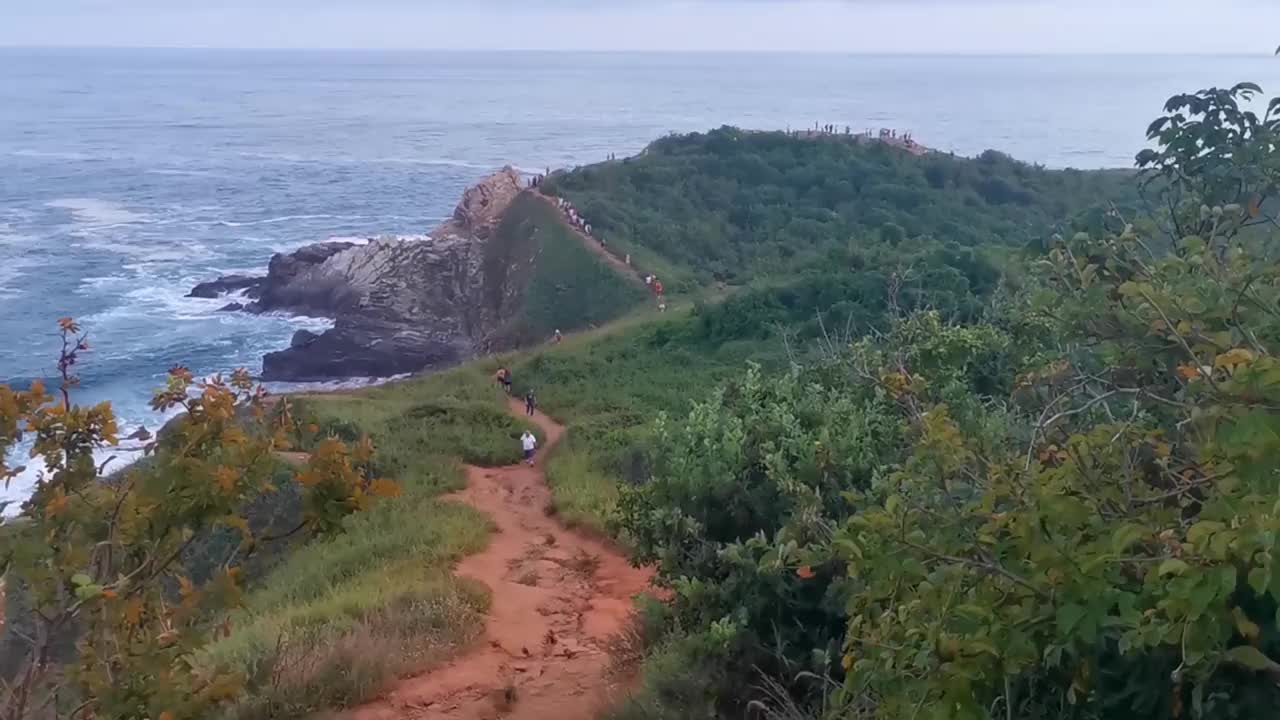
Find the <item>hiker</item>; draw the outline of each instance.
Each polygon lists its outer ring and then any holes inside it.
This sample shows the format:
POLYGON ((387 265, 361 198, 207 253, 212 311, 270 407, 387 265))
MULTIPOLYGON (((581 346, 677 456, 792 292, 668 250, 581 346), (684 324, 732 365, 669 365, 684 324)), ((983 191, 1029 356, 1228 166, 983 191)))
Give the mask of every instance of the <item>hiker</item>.
POLYGON ((525 396, 526 412, 528 416, 534 416, 536 405, 536 399, 533 391, 529 390, 525 396))
POLYGON ((665 313, 666 307, 665 298, 660 297, 658 307, 660 313, 665 313))
POLYGON ((651 286, 655 278, 652 273, 646 273, 644 279, 646 286, 651 286))
POLYGON ((511 392, 512 379, 510 370, 504 367, 499 369, 495 375, 496 380, 503 388, 505 392, 509 395, 511 392))
POLYGON ((663 295, 663 286, 661 282, 655 277, 654 281, 652 286, 655 294, 660 297, 663 295))
POLYGON ((536 438, 529 430, 525 430, 521 438, 524 462, 531 467, 534 463, 534 456, 537 444, 536 438))
POLYGON ((625 255, 624 263, 628 266, 632 265, 631 264, 631 257, 629 253, 625 255))
POLYGON ((558 344, 562 342, 563 338, 561 331, 557 328, 554 332, 554 343, 558 344))
POLYGON ((591 226, 588 222, 584 225, 584 229, 587 235, 591 235, 591 226))

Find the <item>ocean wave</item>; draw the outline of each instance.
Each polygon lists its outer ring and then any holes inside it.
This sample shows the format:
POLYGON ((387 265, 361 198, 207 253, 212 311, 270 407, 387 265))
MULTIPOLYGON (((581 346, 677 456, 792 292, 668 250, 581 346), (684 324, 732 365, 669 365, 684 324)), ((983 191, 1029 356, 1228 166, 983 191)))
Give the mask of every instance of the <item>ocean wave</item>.
POLYGON ((144 174, 167 176, 215 177, 226 177, 225 175, 211 171, 159 168, 146 170, 144 174))
POLYGON ((263 384, 269 391, 276 394, 299 393, 311 393, 332 392, 372 387, 412 377, 411 372, 387 377, 373 377, 347 378, 340 380, 313 382, 276 382, 263 384))
POLYGON ((32 158, 55 159, 78 161, 86 161, 94 159, 94 157, 85 153, 73 152, 42 151, 22 149, 8 153, 10 156, 32 158))
POLYGON ((398 156, 365 158, 352 156, 340 157, 329 155, 301 155, 288 153, 240 152, 239 157, 291 163, 320 163, 349 165, 362 164, 404 164, 443 167, 450 167, 474 170, 491 171, 497 170, 500 165, 489 164, 446 158, 429 158, 398 156))
POLYGON ((357 220, 369 219, 373 216, 361 215, 308 214, 288 215, 269 218, 259 220, 243 221, 219 220, 207 222, 212 225, 235 228, 240 227, 275 224, 300 220, 322 219, 357 220))
POLYGON ((66 210, 70 212, 74 221, 83 228, 105 229, 148 222, 152 219, 148 215, 127 209, 123 204, 114 201, 92 198, 63 198, 44 203, 46 207, 66 210))

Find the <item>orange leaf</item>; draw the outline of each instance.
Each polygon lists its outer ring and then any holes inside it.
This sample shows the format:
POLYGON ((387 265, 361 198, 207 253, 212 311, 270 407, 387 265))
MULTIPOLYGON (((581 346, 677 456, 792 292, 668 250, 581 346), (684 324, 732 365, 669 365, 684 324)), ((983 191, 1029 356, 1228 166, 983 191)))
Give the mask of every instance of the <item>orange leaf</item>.
POLYGON ((51 519, 64 512, 69 503, 69 498, 61 488, 57 488, 53 496, 46 505, 45 510, 45 515, 47 519, 51 519))
POLYGON ((140 598, 135 596, 126 605, 124 609, 124 617, 126 625, 134 626, 138 625, 141 618, 143 606, 143 602, 140 598))
POLYGON ((796 574, 803 579, 812 579, 815 575, 815 574, 809 565, 804 565, 797 569, 796 574))
POLYGON ((1188 380, 1199 377, 1200 371, 1197 367, 1190 365, 1182 365, 1177 368, 1177 374, 1182 378, 1188 380))
POLYGON ((369 491, 373 496, 380 497, 396 497, 400 495, 400 488, 399 484, 393 481, 385 479, 375 479, 370 484, 369 491))

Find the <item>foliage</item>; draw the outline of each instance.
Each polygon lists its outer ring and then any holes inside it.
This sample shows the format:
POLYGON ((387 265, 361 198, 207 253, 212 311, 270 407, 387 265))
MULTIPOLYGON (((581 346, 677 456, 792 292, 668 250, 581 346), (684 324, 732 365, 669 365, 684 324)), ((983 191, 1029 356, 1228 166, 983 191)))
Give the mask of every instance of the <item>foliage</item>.
MULTIPOLYGON (((631 717, 679 717, 679 708, 737 718, 754 696, 771 716, 798 717, 830 700, 827 716, 846 718, 1247 718, 1268 716, 1280 703, 1280 583, 1273 561, 1280 529, 1280 481, 1275 460, 1280 440, 1280 273, 1260 224, 1263 201, 1218 204, 1226 187, 1243 199, 1268 196, 1275 149, 1269 130, 1227 131, 1239 89, 1205 92, 1176 124, 1187 136, 1154 134, 1164 176, 1147 185, 1172 212, 1154 220, 1196 229, 1167 248, 1114 210, 1090 231, 1056 241, 1016 296, 1000 298, 977 324, 957 325, 928 310, 898 317, 830 362, 772 377, 752 373, 697 406, 680 427, 660 423, 652 480, 621 492, 619 517, 641 560, 654 560, 671 593, 673 642, 705 643, 711 632, 729 633, 738 644, 716 669, 700 666, 688 690, 631 717), (765 673, 755 683, 743 664, 765 673), (842 688, 823 701, 829 681, 842 688)), ((1175 98, 1170 113, 1188 109, 1175 98)))
MULTIPOLYGON (((880 717, 896 717, 925 708, 923 717, 985 717, 994 706, 1023 717, 1180 717, 1255 717, 1280 701, 1276 610, 1280 592, 1271 568, 1278 520, 1272 426, 1278 421, 1273 372, 1280 269, 1241 234, 1256 212, 1229 204, 1196 211, 1202 236, 1186 236, 1169 254, 1154 253, 1132 226, 1122 223, 1102 237, 1079 235, 1054 250, 1043 266, 1044 289, 1028 308, 1027 324, 1045 326, 1057 341, 1025 369, 1012 407, 962 418, 951 410, 927 371, 889 389, 898 392, 916 445, 883 490, 837 539, 865 590, 851 598, 847 688, 877 697, 880 717)), ((1176 158, 1167 192, 1175 219, 1188 194, 1206 199, 1221 191, 1217 149, 1190 157, 1166 145, 1155 155, 1176 158)), ((1220 118, 1217 104, 1234 105, 1230 95, 1208 90, 1198 112, 1220 118)), ((887 378, 901 367, 871 353, 861 361, 887 378)), ((1222 138, 1209 125, 1198 141, 1215 149, 1222 138)), ((1235 157, 1273 151, 1269 137, 1235 157)), ((1237 190, 1255 198, 1266 190, 1248 180, 1237 190)))
POLYGON ((377 695, 394 677, 425 670, 464 646, 482 632, 487 593, 473 583, 452 578, 448 568, 461 557, 479 550, 486 541, 490 524, 482 514, 462 504, 441 500, 440 493, 462 487, 464 479, 458 460, 485 465, 510 464, 519 459, 519 437, 528 424, 511 416, 492 378, 492 369, 475 364, 432 375, 350 393, 302 396, 294 402, 294 414, 304 431, 297 444, 312 448, 317 438, 374 436, 379 439, 372 465, 399 483, 400 494, 345 522, 345 532, 295 550, 246 595, 242 609, 233 616, 233 632, 198 656, 200 667, 245 676, 247 685, 227 714, 238 719, 303 717, 322 710, 353 705, 377 695))
POLYGON ((799 138, 778 132, 750 132, 726 127, 708 133, 670 136, 653 143, 639 156, 621 162, 590 166, 549 178, 543 190, 570 198, 609 244, 636 255, 658 255, 666 267, 655 268, 673 291, 688 290, 699 276, 732 281, 768 273, 780 274, 826 260, 831 252, 876 244, 895 245, 908 238, 928 238, 966 248, 994 245, 1020 247, 1035 239, 1047 240, 1053 226, 1102 201, 1127 201, 1134 196, 1128 172, 1049 171, 1020 163, 993 151, 971 160, 933 152, 919 157, 884 144, 850 137, 799 138))
MULTIPOLYGON (((3 524, 0 550, 7 580, 20 587, 31 617, 8 617, 9 625, 30 628, 20 669, 4 692, 5 718, 65 717, 166 718, 197 717, 237 692, 237 678, 200 672, 191 657, 215 633, 220 612, 239 603, 239 564, 260 545, 305 531, 326 535, 338 531, 345 517, 369 506, 374 495, 395 493, 394 484, 372 478, 365 470, 374 448, 366 439, 354 447, 329 439, 296 476, 303 515, 297 525, 254 535, 240 510, 274 488, 268 483, 275 467, 274 450, 286 442, 280 429, 267 426, 263 389, 255 387, 245 371, 197 382, 185 368, 175 368, 151 404, 158 411, 181 409, 181 419, 147 449, 148 463, 107 479, 93 452, 115 444, 117 427, 109 405, 76 406, 70 397, 79 380, 72 371, 89 345, 73 320, 63 319, 59 393, 51 397, 39 381, 23 392, 0 385, 0 459, 23 432, 34 437, 31 455, 44 465, 19 517, 3 524), (200 538, 218 527, 237 531, 239 540, 206 582, 198 584, 185 575, 180 559, 200 538), (56 649, 69 637, 77 642, 75 659, 56 657, 56 649)), ((8 481, 19 471, 0 462, 0 475, 8 481)))

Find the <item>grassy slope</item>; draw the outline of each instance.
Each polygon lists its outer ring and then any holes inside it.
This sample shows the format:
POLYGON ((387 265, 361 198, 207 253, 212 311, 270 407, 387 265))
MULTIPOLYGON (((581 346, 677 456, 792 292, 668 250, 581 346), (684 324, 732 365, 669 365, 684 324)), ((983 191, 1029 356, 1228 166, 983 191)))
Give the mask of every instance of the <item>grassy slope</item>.
POLYGON ((457 458, 480 464, 507 464, 519 458, 518 436, 528 426, 506 413, 503 398, 477 364, 420 379, 366 390, 354 395, 310 396, 297 401, 297 412, 329 432, 349 439, 367 432, 377 443, 376 463, 379 473, 401 483, 401 496, 380 501, 371 511, 352 517, 344 534, 314 541, 292 553, 246 597, 245 609, 233 620, 236 631, 205 654, 204 663, 245 674, 250 690, 230 714, 238 718, 298 718, 320 709, 347 705, 371 697, 393 676, 422 669, 446 657, 479 635, 487 591, 451 577, 449 567, 460 557, 480 550, 487 541, 488 520, 467 506, 439 499, 440 493, 461 487, 463 480, 457 458))
MULTIPOLYGON (((523 193, 515 199, 500 223, 490 256, 485 259, 485 269, 491 291, 495 293, 506 292, 509 285, 523 289, 522 297, 501 333, 499 346, 523 346, 545 340, 557 329, 567 332, 600 325, 618 317, 645 300, 645 291, 620 278, 614 270, 592 252, 565 226, 552 206, 531 193, 523 193)), ((500 307, 496 297, 490 300, 491 305, 500 307)))

